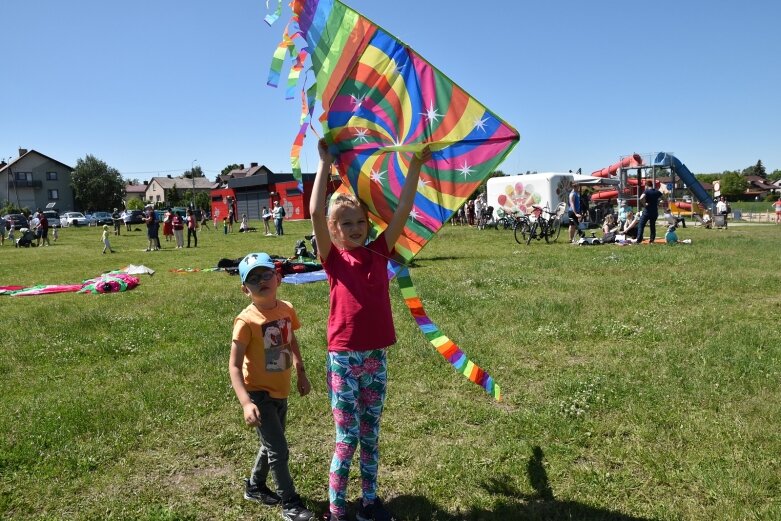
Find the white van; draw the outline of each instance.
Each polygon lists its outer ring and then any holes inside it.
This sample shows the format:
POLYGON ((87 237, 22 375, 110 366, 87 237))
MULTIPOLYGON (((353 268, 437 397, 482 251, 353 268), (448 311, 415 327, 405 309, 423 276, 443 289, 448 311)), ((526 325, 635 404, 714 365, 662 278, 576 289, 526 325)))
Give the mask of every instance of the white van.
POLYGON ((532 213, 532 206, 538 206, 553 211, 561 210, 562 223, 566 224, 568 220, 565 209, 567 204, 568 195, 574 184, 585 186, 595 186, 616 185, 620 182, 614 178, 601 178, 579 174, 547 172, 534 174, 507 176, 492 178, 487 181, 487 204, 493 207, 495 216, 501 210, 505 213, 520 213, 528 214, 532 213))
POLYGON ((496 216, 500 209, 504 213, 519 213, 530 214, 534 205, 553 211, 557 209, 560 203, 565 202, 573 184, 573 174, 551 173, 538 173, 534 174, 507 176, 491 178, 487 182, 487 204, 493 207, 496 216))

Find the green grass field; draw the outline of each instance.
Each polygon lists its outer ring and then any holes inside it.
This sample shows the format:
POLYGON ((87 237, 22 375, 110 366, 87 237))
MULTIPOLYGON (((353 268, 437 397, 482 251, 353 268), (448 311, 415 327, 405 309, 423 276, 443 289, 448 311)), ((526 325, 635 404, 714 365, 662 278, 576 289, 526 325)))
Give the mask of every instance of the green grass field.
MULTIPOLYGON (((391 295, 399 341, 389 353, 390 381, 381 445, 380 493, 400 520, 602 519, 607 520, 674 519, 781 519, 781 327, 781 225, 744 225, 725 230, 681 229, 678 236, 693 239, 693 246, 572 246, 565 243, 517 245, 509 232, 447 226, 422 252, 411 272, 430 317, 503 387, 504 401, 497 403, 451 368, 418 331, 392 282, 391 295)), ((256 452, 256 435, 245 427, 226 372, 232 319, 247 302, 236 278, 220 272, 173 274, 171 268, 214 266, 220 258, 236 258, 254 250, 290 256, 295 242, 311 229, 308 222, 289 222, 284 237, 203 231, 198 249, 147 252, 142 228, 111 240, 118 254, 101 255, 100 232, 94 228, 66 229, 52 248, 0 248, 0 285, 72 284, 133 262, 158 270, 132 292, 104 295, 2 296, 0 371, 0 519, 279 520, 279 511, 242 500, 243 484, 256 452)), ((298 286, 283 284, 279 296, 294 303, 304 324, 298 335, 314 390, 307 398, 291 397, 289 419, 292 471, 301 495, 318 513, 327 509, 327 474, 334 432, 324 382, 327 286, 318 283, 298 286)), ((358 498, 361 484, 353 471, 349 498, 358 498)))

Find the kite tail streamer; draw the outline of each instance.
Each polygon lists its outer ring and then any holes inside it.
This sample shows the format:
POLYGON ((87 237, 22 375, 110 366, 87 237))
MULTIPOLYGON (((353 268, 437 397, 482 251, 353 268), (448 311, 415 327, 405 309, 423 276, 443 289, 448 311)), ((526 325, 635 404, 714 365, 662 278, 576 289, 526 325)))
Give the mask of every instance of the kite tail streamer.
MULTIPOLYGON (((270 26, 272 25, 280 18, 282 10, 282 1, 278 0, 277 8, 274 12, 266 15, 264 19, 266 23, 270 26)), ((269 9, 269 4, 268 0, 267 0, 266 4, 266 8, 269 9)))
POLYGON ((421 331, 442 356, 449 361, 457 371, 461 373, 474 383, 484 388, 486 392, 494 397, 497 401, 501 401, 501 392, 500 387, 489 374, 471 361, 458 346, 442 333, 438 327, 428 317, 411 279, 407 266, 403 266, 398 270, 397 279, 405 302, 421 331))

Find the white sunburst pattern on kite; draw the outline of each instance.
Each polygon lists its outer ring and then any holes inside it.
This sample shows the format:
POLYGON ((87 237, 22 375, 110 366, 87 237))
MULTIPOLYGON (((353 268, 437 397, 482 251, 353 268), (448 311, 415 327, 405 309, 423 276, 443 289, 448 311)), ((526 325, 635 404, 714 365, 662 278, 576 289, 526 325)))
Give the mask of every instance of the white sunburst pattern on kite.
POLYGON ((365 96, 357 95, 351 95, 351 102, 353 106, 353 112, 357 112, 361 107, 365 99, 365 96))
POLYGON ((478 116, 474 118, 473 125, 473 129, 478 129, 483 132, 487 132, 485 127, 486 123, 488 120, 488 118, 482 118, 478 116))
POLYGON ((353 137, 353 141, 359 143, 368 143, 369 141, 367 135, 368 129, 364 129, 354 128, 355 133, 353 137))
POLYGON ((464 160, 463 165, 459 168, 456 170, 462 175, 463 175, 465 180, 475 171, 468 164, 466 160, 464 160))
POLYGON ((371 172, 370 176, 371 180, 377 183, 382 183, 384 180, 384 176, 387 172, 387 170, 380 171, 378 170, 372 169, 371 172))
POLYGON ((422 116, 431 124, 437 122, 439 118, 443 117, 443 115, 438 113, 437 109, 434 105, 432 100, 425 112, 418 113, 422 116))

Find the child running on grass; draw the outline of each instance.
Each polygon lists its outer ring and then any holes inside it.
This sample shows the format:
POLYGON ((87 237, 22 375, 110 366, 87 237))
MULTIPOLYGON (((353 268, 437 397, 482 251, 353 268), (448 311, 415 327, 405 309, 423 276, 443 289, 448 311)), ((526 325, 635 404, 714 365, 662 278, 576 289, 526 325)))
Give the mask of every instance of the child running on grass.
POLYGON ((346 491, 351 461, 359 443, 361 448, 360 467, 362 482, 362 500, 358 503, 357 521, 383 521, 393 519, 377 495, 378 447, 380 422, 386 393, 386 349, 396 342, 389 296, 389 284, 386 266, 388 259, 412 209, 422 164, 432 158, 428 147, 419 155, 413 155, 395 214, 385 230, 371 244, 365 245, 369 229, 367 209, 354 196, 340 195, 333 199, 326 217, 327 180, 334 159, 323 140, 319 141, 320 160, 311 198, 310 211, 319 255, 328 278, 330 289, 330 307, 327 331, 327 382, 336 431, 336 441, 329 474, 329 521, 347 520, 346 491))
POLYGON ((107 225, 103 225, 102 240, 104 245, 103 249, 102 254, 105 254, 108 249, 112 253, 116 253, 111 247, 109 239, 109 233, 107 225))
POLYGON ((281 279, 271 258, 265 253, 251 253, 238 264, 242 291, 252 302, 234 319, 229 369, 231 383, 242 407, 245 423, 255 427, 260 441, 260 447, 249 479, 245 480, 244 498, 268 505, 282 504, 282 517, 289 521, 310 521, 316 517, 306 508, 296 490, 288 468, 288 445, 285 437, 287 404, 291 380, 291 366, 295 367, 297 375, 297 389, 301 396, 308 395, 310 388, 294 331, 300 327, 297 315, 290 303, 276 298, 281 279), (270 470, 276 485, 276 494, 267 487, 266 480, 270 470))

